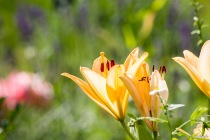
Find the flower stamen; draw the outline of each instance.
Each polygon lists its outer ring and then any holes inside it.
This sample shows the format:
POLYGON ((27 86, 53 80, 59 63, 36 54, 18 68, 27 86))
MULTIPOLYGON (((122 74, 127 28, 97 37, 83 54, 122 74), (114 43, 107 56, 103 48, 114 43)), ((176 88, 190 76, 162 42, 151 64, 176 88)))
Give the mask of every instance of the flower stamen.
POLYGON ((101 67, 100 68, 101 72, 104 72, 104 63, 101 63, 101 67))
POLYGON ((161 73, 161 71, 162 67, 160 65, 159 69, 159 73, 161 73))
POLYGON ((115 61, 113 60, 111 60, 111 66, 112 68, 115 64, 115 61))
POLYGON ((162 66, 162 78, 163 80, 166 72, 166 67, 164 66, 162 66))
POLYGON ((143 77, 138 81, 147 81, 147 83, 149 83, 151 79, 152 78, 147 77, 143 77))
POLYGON ((115 65, 115 61, 113 60, 109 61, 104 55, 104 52, 101 52, 100 55, 100 70, 103 74, 104 77, 108 76, 107 75, 107 73, 111 68, 112 67, 115 65))
POLYGON ((110 70, 110 66, 109 61, 107 61, 106 66, 107 70, 109 71, 110 70))

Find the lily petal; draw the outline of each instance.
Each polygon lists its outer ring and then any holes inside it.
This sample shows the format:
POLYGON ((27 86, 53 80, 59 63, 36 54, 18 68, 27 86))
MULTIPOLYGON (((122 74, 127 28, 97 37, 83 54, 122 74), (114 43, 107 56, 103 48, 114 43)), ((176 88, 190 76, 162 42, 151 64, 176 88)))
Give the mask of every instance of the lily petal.
POLYGON ((116 105, 115 109, 116 108, 117 108, 120 115, 121 116, 125 116, 122 114, 126 114, 123 112, 127 109, 122 106, 124 103, 124 101, 127 101, 128 96, 126 96, 126 88, 123 83, 119 77, 122 76, 125 71, 124 65, 115 65, 115 66, 111 68, 107 77, 107 83, 106 85, 107 93, 110 99, 114 105, 116 105))
POLYGON ((130 54, 129 54, 124 63, 125 68, 126 70, 135 62, 134 58, 138 58, 139 52, 139 48, 135 48, 135 50, 134 48, 130 54))
POLYGON ((140 58, 131 66, 129 67, 126 73, 128 73, 134 75, 136 74, 138 69, 143 62, 148 56, 149 54, 146 52, 144 52, 140 58))
MULTIPOLYGON (((166 102, 168 98, 168 90, 165 80, 163 79, 162 78, 159 72, 160 71, 155 70, 152 74, 151 79, 151 86, 150 84, 151 88, 150 87, 151 91, 150 93, 151 97, 151 103, 152 113, 153 117, 158 117, 160 114, 162 110, 161 109, 162 104, 160 98, 161 97, 166 102)), ((155 128, 158 126, 154 125, 153 124, 153 128, 155 128)))
POLYGON ((164 79, 163 80, 159 72, 160 71, 155 70, 152 74, 151 78, 151 82, 149 83, 151 83, 150 90, 151 90, 150 95, 155 95, 153 94, 159 93, 159 94, 166 102, 168 99, 168 88, 166 83, 164 79))
MULTIPOLYGON (((142 103, 139 93, 137 89, 133 83, 132 79, 131 81, 131 76, 130 78, 127 74, 123 74, 125 75, 120 77, 120 78, 126 86, 134 101, 135 98, 135 103, 137 103, 141 104, 142 103)), ((138 106, 140 105, 135 104, 138 106)))
MULTIPOLYGON (((142 116, 147 117, 151 117, 152 113, 151 115, 150 100, 150 95, 148 94, 149 95, 149 99, 147 99, 145 89, 145 84, 139 84, 140 81, 139 80, 137 77, 133 77, 132 75, 128 74, 125 73, 123 77, 122 75, 120 78, 126 86, 131 96, 134 101, 135 105, 136 105, 138 110, 142 116), (150 102, 147 102, 148 101, 150 102)), ((150 121, 146 119, 147 120, 144 120, 148 127, 152 130, 153 130, 153 122, 150 121)), ((142 83, 146 83, 145 81, 142 83)))
POLYGON ((151 83, 150 90, 152 91, 158 89, 159 89, 159 81, 161 81, 162 77, 161 79, 160 73, 156 70, 152 73, 151 78, 151 83))
POLYGON ((99 98, 98 97, 91 88, 88 84, 79 78, 75 76, 71 75, 67 73, 62 73, 61 75, 69 78, 75 82, 84 92, 87 96, 91 99, 103 109, 109 113, 114 117, 117 119, 117 116, 116 116, 104 105, 102 100, 99 98))
POLYGON ((112 102, 116 101, 117 99, 120 95, 117 94, 121 94, 122 93, 118 93, 119 88, 123 86, 123 84, 121 80, 119 78, 124 72, 125 71, 123 65, 119 66, 121 65, 115 65, 115 66, 111 68, 107 77, 107 81, 106 85, 107 91, 109 97, 112 102))
POLYGON ((183 52, 184 56, 187 61, 194 67, 197 69, 198 69, 199 65, 198 67, 199 62, 200 62, 198 57, 196 56, 191 52, 187 50, 186 50, 184 51, 183 52))
POLYGON ((173 60, 180 64, 187 72, 193 80, 198 87, 199 87, 202 92, 204 92, 210 99, 210 86, 207 81, 203 78, 201 74, 199 74, 199 71, 190 65, 190 63, 185 59, 181 57, 174 57, 173 60))
POLYGON ((168 91, 167 89, 161 88, 163 89, 155 90, 151 91, 150 94, 151 95, 155 95, 155 94, 168 91))
POLYGON ((200 63, 199 64, 199 70, 203 76, 205 76, 204 78, 206 79, 209 84, 210 84, 210 40, 206 41, 202 47, 199 58, 200 62, 199 60, 200 63))
POLYGON ((112 113, 119 117, 119 114, 116 113, 118 112, 116 112, 114 107, 107 94, 106 87, 106 79, 97 73, 93 71, 88 68, 85 67, 81 67, 80 70, 83 76, 86 80, 87 82, 90 86, 96 93, 103 102, 109 109, 112 113))
POLYGON ((126 86, 129 92, 140 113, 144 116, 150 117, 150 111, 149 113, 150 107, 148 102, 147 101, 149 100, 150 102, 150 99, 148 99, 147 98, 143 92, 144 92, 143 89, 144 88, 146 87, 142 84, 139 84, 138 78, 134 77, 131 76, 133 75, 129 75, 125 73, 123 77, 122 75, 120 78, 126 86))

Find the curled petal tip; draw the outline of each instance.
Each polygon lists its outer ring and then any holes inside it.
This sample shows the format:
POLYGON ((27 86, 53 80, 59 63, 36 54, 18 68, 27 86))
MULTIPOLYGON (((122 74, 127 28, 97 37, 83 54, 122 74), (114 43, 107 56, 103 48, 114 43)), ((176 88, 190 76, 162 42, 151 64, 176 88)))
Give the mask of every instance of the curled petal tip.
POLYGON ((183 53, 189 52, 188 51, 188 50, 184 50, 183 53))
POLYGON ((177 59, 175 58, 177 57, 172 57, 173 60, 177 59))
POLYGON ((148 56, 150 54, 148 52, 144 52, 144 55, 148 56))
POLYGON ((68 73, 65 72, 61 74, 61 75, 69 78, 73 76, 72 75, 68 73))
POLYGON ((80 72, 81 72, 86 69, 88 68, 84 67, 81 67, 80 65, 80 72))
POLYGON ((174 57, 172 58, 174 61, 178 61, 180 57, 174 57))
POLYGON ((65 76, 69 73, 63 72, 65 73, 61 73, 62 76, 65 76))
POLYGON ((137 47, 133 49, 132 52, 135 51, 133 52, 139 51, 139 48, 137 47))
POLYGON ((187 50, 184 50, 183 53, 185 58, 186 58, 191 54, 193 53, 187 50))

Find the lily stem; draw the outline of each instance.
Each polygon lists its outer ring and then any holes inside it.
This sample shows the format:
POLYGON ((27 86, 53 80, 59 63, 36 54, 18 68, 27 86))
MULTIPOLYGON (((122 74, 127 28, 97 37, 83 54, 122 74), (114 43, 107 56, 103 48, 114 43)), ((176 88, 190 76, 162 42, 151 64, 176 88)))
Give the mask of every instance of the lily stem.
POLYGON ((170 123, 169 116, 170 114, 168 113, 170 113, 168 109, 168 105, 167 104, 164 100, 159 94, 158 92, 158 95, 160 99, 164 109, 166 117, 168 122, 168 126, 170 131, 170 140, 172 140, 172 136, 173 138, 172 133, 172 128, 170 123))
POLYGON ((153 131, 153 139, 156 140, 157 140, 158 132, 157 131, 153 131))
POLYGON ((134 138, 128 129, 128 127, 126 125, 124 120, 121 120, 120 122, 122 126, 130 138, 132 140, 136 140, 134 138))
POLYGON ((167 119, 170 132, 170 139, 172 140, 172 129, 168 115, 168 114, 167 112, 166 117, 167 119))
POLYGON ((185 122, 178 127, 176 129, 173 133, 172 131, 172 134, 176 134, 177 132, 177 131, 190 122, 192 121, 190 120, 189 120, 185 122))
POLYGON ((199 31, 198 35, 201 42, 199 42, 201 43, 197 45, 202 46, 203 42, 202 29, 203 22, 201 20, 198 16, 198 13, 200 8, 198 7, 202 6, 196 1, 198 0, 193 0, 193 3, 192 4, 194 8, 195 16, 197 19, 198 20, 194 22, 198 23, 196 24, 199 31))

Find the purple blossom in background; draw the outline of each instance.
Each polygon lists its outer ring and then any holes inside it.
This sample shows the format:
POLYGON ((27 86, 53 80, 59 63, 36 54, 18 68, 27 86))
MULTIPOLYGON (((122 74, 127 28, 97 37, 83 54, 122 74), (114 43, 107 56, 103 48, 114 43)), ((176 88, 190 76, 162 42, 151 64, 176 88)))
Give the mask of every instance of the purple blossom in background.
POLYGON ((79 7, 78 11, 78 15, 76 21, 76 23, 79 29, 84 30, 82 29, 87 29, 88 25, 88 4, 89 3, 85 2, 79 7))
POLYGON ((167 17, 168 21, 168 24, 167 24, 169 28, 174 27, 176 23, 177 19, 178 10, 177 9, 177 3, 175 2, 173 2, 170 7, 169 9, 168 18, 167 17))
POLYGON ((24 8, 22 6, 19 10, 18 8, 17 17, 17 24, 23 37, 23 38, 27 39, 25 38, 29 38, 33 31, 32 26, 26 16, 26 13, 24 8))
POLYGON ((180 24, 179 31, 180 35, 180 39, 181 45, 180 43, 182 50, 188 50, 190 46, 190 39, 191 33, 190 35, 191 30, 188 24, 184 22, 180 24))
POLYGON ((24 40, 26 40, 26 41, 30 39, 30 38, 33 33, 36 23, 38 23, 40 27, 43 24, 44 20, 44 16, 43 12, 39 7, 31 6, 21 6, 17 9, 17 13, 16 17, 17 21, 17 25, 24 40))

